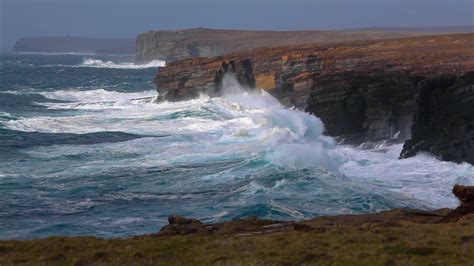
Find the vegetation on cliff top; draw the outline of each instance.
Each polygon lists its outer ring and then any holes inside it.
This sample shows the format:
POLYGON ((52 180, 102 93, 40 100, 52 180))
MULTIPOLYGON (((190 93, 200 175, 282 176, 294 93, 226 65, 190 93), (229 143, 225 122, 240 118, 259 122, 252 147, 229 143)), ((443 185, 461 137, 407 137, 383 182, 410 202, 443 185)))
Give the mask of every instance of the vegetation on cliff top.
POLYGON ((335 264, 346 265, 350 264, 369 265, 470 265, 474 260, 474 214, 470 214, 453 223, 436 223, 442 215, 435 213, 414 212, 402 210, 394 210, 377 214, 325 217, 298 223, 278 223, 250 218, 215 225, 214 233, 196 232, 192 234, 177 235, 158 234, 125 239, 103 239, 91 237, 55 237, 37 240, 19 241, 0 241, 0 265, 20 264, 33 265, 95 265, 100 264, 119 265, 165 264, 178 265, 268 265, 335 264))

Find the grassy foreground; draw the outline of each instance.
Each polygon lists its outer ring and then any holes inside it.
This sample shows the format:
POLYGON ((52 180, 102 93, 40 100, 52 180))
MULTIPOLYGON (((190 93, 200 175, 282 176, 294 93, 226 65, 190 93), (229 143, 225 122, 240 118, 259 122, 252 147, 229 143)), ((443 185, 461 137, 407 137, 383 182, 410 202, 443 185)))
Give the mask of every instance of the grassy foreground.
POLYGON ((321 265, 474 265, 474 214, 468 214, 455 223, 438 223, 443 211, 430 213, 402 210, 393 210, 377 214, 322 217, 307 221, 285 223, 251 218, 212 225, 205 225, 193 221, 169 225, 157 234, 124 239, 112 239, 108 240, 91 237, 54 237, 36 240, 18 241, 12 240, 0 241, 0 265, 24 264, 31 265, 153 265, 160 264, 177 265, 321 265))

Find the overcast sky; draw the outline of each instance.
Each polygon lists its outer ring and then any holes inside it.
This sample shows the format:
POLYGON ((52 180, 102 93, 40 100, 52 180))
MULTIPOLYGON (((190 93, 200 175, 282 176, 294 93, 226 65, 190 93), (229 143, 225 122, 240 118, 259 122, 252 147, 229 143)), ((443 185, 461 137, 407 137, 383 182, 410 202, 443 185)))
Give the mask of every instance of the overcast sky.
POLYGON ((46 36, 60 36, 65 35, 91 37, 134 37, 142 31, 161 29, 176 29, 198 27, 220 28, 288 30, 301 29, 330 29, 396 26, 442 26, 473 25, 474 0, 303 0, 194 0, 154 0, 29 0, 0 0, 0 48, 4 51, 11 48, 15 40, 21 37, 46 36))

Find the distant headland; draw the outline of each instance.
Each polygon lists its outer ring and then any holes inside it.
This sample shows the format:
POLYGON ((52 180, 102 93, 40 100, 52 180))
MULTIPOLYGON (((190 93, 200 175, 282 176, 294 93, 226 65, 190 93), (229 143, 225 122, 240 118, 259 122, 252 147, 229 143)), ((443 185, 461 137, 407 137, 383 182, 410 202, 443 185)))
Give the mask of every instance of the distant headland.
POLYGON ((11 51, 15 53, 80 53, 103 54, 126 54, 131 55, 135 54, 135 39, 112 39, 90 38, 66 36, 57 36, 55 37, 38 37, 22 38, 17 41, 11 51))
POLYGON ((469 33, 474 32, 474 26, 447 26, 443 27, 380 27, 351 29, 329 30, 272 31, 266 30, 239 30, 199 28, 179 30, 162 30, 145 32, 137 36, 136 53, 136 61, 141 64, 157 59, 169 62, 191 58, 221 56, 229 53, 238 52, 265 47, 275 47, 288 45, 321 44, 359 40, 366 40, 385 39, 428 35, 462 33, 469 33))

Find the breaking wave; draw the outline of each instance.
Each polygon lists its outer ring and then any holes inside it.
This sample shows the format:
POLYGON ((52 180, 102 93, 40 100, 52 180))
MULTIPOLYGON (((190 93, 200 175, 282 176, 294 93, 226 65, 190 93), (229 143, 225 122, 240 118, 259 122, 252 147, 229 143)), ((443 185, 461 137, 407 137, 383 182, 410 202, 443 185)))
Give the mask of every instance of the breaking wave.
MULTIPOLYGON (((307 113, 286 108, 265 91, 242 88, 232 76, 225 76, 223 96, 212 98, 206 95, 188 101, 155 103, 156 92, 149 80, 150 70, 132 71, 96 70, 78 66, 82 59, 70 61, 54 60, 40 57, 42 65, 63 63, 73 67, 43 68, 38 78, 39 84, 27 79, 12 77, 12 85, 1 86, 0 125, 0 184, 3 188, 4 216, 0 215, 0 225, 9 225, 0 231, 0 237, 25 238, 64 235, 122 236, 155 232, 161 226, 165 225, 169 214, 179 214, 209 222, 215 222, 251 215, 274 219, 305 219, 320 215, 374 212, 399 207, 429 209, 457 206, 457 201, 450 191, 454 183, 474 184, 473 165, 442 162, 431 156, 422 154, 408 159, 397 160, 403 145, 380 145, 369 148, 337 145, 333 138, 324 135, 324 125, 320 119, 307 113)), ((26 78, 31 77, 31 69, 20 69, 26 78)), ((97 62, 89 64, 104 64, 108 61, 97 62)))
POLYGON ((124 69, 142 69, 158 67, 164 67, 166 64, 166 62, 161 60, 153 60, 148 63, 144 64, 126 63, 115 63, 111 61, 104 61, 99 59, 95 59, 89 58, 88 59, 84 59, 83 63, 78 66, 83 67, 103 68, 124 69))
POLYGON ((51 109, 108 110, 100 115, 88 113, 71 117, 44 116, 19 119, 6 123, 12 129, 26 131, 80 133, 89 133, 101 131, 123 131, 138 134, 151 134, 159 129, 164 134, 171 134, 176 130, 189 134, 196 134, 202 132, 219 134, 221 143, 232 145, 236 143, 246 143, 260 148, 260 152, 265 152, 267 160, 275 164, 294 169, 316 166, 336 171, 339 166, 339 158, 334 154, 335 142, 332 138, 321 135, 325 127, 319 118, 306 113, 285 108, 273 97, 263 90, 246 90, 240 86, 232 76, 225 76, 224 81, 224 96, 220 98, 210 98, 206 96, 187 102, 154 104, 155 91, 135 93, 123 93, 101 89, 84 91, 65 91, 43 92, 42 95, 50 99, 72 101, 67 103, 41 103, 51 109), (172 119, 173 114, 183 112, 183 118, 180 125, 176 119, 172 119), (186 113, 196 112, 196 116, 186 117, 186 113), (114 123, 107 123, 115 118, 121 120, 114 123))

